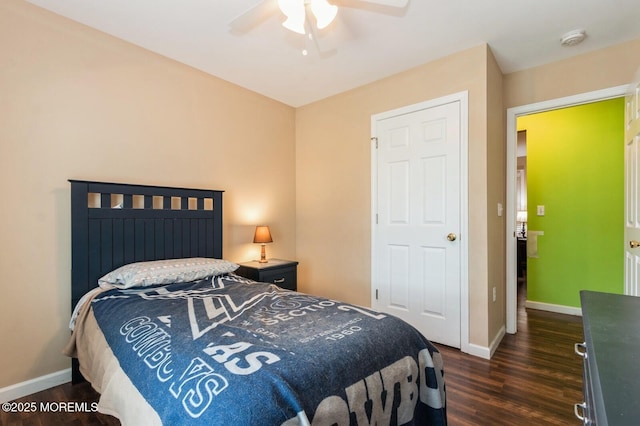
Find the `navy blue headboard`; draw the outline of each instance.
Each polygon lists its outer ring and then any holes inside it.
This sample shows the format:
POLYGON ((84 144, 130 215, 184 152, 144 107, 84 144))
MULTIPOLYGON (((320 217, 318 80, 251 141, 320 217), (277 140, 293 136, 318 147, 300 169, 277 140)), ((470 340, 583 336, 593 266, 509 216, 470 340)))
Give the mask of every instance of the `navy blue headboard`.
POLYGON ((72 308, 87 291, 97 286, 98 279, 107 273, 125 264, 133 262, 192 257, 203 257, 222 258, 222 191, 71 180, 72 260, 72 308))
MULTIPOLYGON (((71 180, 72 281, 72 309, 86 292, 98 286, 98 279, 107 273, 125 264, 134 262, 193 257, 222 258, 222 191, 71 180)), ((72 359, 72 383, 83 381, 77 359, 72 359)))

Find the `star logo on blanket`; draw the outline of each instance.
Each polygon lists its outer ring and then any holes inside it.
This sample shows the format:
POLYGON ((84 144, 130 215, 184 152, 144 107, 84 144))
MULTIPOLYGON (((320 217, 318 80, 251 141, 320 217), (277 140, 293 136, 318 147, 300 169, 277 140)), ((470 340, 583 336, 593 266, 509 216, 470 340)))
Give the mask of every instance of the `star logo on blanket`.
POLYGON ((239 303, 235 301, 233 295, 229 293, 217 295, 212 295, 202 298, 191 298, 187 299, 188 313, 193 340, 196 340, 221 324, 236 318, 259 303, 266 298, 275 296, 279 293, 275 287, 273 291, 257 293, 252 298, 238 298, 239 303))
MULTIPOLYGON (((158 287, 121 290, 121 295, 104 297, 120 297, 127 298, 136 296, 146 300, 172 300, 183 299, 187 301, 187 315, 193 340, 197 340, 219 325, 235 319, 258 304, 266 298, 273 299, 270 304, 271 310, 277 311, 298 308, 304 304, 315 302, 317 300, 298 300, 301 296, 281 289, 274 285, 269 287, 269 291, 264 291, 264 287, 257 287, 250 285, 250 281, 243 279, 234 280, 226 277, 214 277, 210 282, 210 286, 183 287, 170 289, 165 286, 158 287), (235 285, 243 286, 244 291, 236 291, 235 285), (255 289, 251 292, 251 297, 247 297, 246 289, 255 289), (232 285, 228 285, 230 281, 232 285)), ((170 328, 171 325, 171 316, 158 316, 159 320, 170 328)))

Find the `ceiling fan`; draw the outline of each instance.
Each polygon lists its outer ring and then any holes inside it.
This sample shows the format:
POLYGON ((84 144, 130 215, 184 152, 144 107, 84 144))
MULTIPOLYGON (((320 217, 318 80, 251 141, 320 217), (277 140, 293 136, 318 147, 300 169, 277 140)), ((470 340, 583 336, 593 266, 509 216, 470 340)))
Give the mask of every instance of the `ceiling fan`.
POLYGON ((279 11, 286 18, 282 24, 286 28, 296 33, 307 35, 313 33, 316 29, 321 30, 327 27, 336 17, 340 7, 357 8, 388 14, 398 14, 403 12, 410 0, 263 0, 233 20, 230 24, 231 32, 238 34, 246 33, 279 11), (316 22, 314 26, 311 21, 316 22))

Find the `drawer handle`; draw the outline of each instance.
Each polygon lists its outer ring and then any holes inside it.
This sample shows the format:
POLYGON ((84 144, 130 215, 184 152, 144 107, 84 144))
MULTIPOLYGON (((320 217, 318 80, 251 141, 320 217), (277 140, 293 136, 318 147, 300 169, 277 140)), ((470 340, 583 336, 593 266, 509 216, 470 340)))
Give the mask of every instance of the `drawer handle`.
POLYGON ((574 404, 574 413, 577 418, 585 424, 586 424, 585 411, 586 413, 586 403, 584 402, 582 403, 578 403, 574 404))
POLYGON ((583 358, 587 358, 587 356, 586 343, 576 343, 574 346, 574 352, 578 355, 583 358))
POLYGON ((285 282, 285 278, 280 278, 282 279, 274 279, 274 281, 272 281, 276 284, 277 284, 285 282))

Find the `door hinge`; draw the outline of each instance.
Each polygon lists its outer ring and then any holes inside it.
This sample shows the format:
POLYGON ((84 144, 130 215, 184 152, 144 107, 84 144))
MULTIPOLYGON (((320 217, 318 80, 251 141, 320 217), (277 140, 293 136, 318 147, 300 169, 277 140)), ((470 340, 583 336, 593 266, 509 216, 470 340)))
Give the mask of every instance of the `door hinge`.
POLYGON ((377 150, 378 148, 378 139, 377 137, 373 137, 372 136, 371 141, 375 141, 375 146, 377 150))
POLYGON ((378 289, 376 289, 376 297, 375 295, 377 301, 378 299, 378 289))
POLYGON ((375 218, 375 222, 377 226, 378 223, 378 214, 376 213, 375 218))

